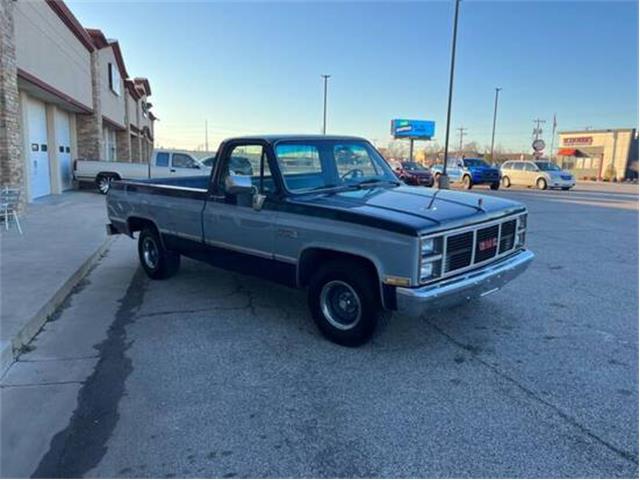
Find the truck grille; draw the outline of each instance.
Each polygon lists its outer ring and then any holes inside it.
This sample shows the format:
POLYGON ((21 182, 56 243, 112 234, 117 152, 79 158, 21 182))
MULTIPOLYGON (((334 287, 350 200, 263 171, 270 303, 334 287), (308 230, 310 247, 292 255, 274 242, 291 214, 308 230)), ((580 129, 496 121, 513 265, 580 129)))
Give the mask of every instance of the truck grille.
POLYGON ((470 229, 460 233, 455 233, 445 236, 444 263, 443 274, 447 274, 485 262, 508 253, 514 249, 519 220, 512 218, 508 220, 470 229))
POLYGON ((446 248, 447 254, 445 260, 445 272, 465 267, 471 264, 472 252, 473 232, 466 232, 460 234, 449 236, 447 239, 446 248))

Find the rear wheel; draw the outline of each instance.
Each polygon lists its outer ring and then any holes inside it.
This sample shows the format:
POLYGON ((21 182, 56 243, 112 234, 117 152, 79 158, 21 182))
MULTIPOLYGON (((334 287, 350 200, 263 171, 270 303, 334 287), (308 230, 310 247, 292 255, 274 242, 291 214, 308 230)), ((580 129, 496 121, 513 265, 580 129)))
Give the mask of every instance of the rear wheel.
POLYGON ((105 195, 107 194, 111 187, 112 180, 117 180, 120 178, 114 174, 104 174, 100 173, 96 178, 96 186, 99 192, 105 195))
POLYGON ((547 188, 547 183, 545 179, 543 178, 539 178, 536 183, 537 188, 541 190, 546 190, 547 188))
POLYGON ((309 308, 316 323, 323 335, 332 341, 341 345, 355 347, 363 344, 369 340, 375 331, 382 310, 377 289, 377 282, 368 269, 358 262, 348 260, 334 261, 322 266, 311 279, 308 294, 309 308))
POLYGON ((147 275, 153 279, 166 279, 176 274, 180 266, 180 254, 165 249, 155 228, 147 227, 141 231, 138 240, 138 250, 140 262, 147 275))
POLYGON ((503 188, 510 188, 511 184, 509 177, 505 176, 501 179, 503 188))
POLYGON ((498 190, 500 186, 500 184, 499 182, 495 182, 491 184, 490 187, 491 190, 498 190))
POLYGON ((463 187, 466 189, 471 189, 472 187, 472 181, 470 177, 471 176, 465 175, 463 179, 463 187))

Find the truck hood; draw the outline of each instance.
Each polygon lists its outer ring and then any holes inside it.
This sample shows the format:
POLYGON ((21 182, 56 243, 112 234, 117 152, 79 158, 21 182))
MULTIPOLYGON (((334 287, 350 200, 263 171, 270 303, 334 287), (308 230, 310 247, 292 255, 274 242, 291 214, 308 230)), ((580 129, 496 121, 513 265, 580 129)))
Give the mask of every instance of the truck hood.
POLYGON ((331 217, 339 220, 350 221, 384 229, 389 229, 404 233, 418 234, 443 230, 485 221, 525 210, 524 204, 496 197, 448 190, 427 189, 423 187, 402 186, 394 187, 377 187, 329 193, 303 195, 288 199, 288 203, 302 208, 307 207, 311 209, 307 213, 331 217))

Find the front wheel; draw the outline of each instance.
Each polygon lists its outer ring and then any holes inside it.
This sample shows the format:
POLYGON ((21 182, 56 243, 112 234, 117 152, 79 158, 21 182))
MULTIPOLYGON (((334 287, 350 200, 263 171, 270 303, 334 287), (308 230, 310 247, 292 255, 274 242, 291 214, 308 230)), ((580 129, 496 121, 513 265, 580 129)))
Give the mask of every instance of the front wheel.
POLYGON ((490 189, 493 190, 498 190, 500 186, 500 184, 499 182, 495 182, 490 185, 490 189))
POLYGON ((466 189, 471 189, 472 187, 472 182, 471 178, 467 175, 465 175, 463 179, 463 187, 466 189))
POLYGON ((321 267, 311 279, 308 294, 308 302, 311 313, 318 327, 325 337, 340 345, 354 347, 366 343, 374 333, 382 310, 377 289, 376 283, 370 271, 357 262, 345 260, 331 262, 321 267))
POLYGON ((543 178, 539 178, 536 183, 537 188, 540 190, 546 190, 547 188, 547 183, 545 179, 543 178))
POLYGON ((505 176, 501 179, 503 188, 510 188, 511 184, 509 177, 505 176))
POLYGON ((176 274, 180 266, 180 254, 165 249, 156 230, 148 227, 141 231, 138 240, 138 250, 140 262, 147 275, 153 279, 166 279, 176 274))

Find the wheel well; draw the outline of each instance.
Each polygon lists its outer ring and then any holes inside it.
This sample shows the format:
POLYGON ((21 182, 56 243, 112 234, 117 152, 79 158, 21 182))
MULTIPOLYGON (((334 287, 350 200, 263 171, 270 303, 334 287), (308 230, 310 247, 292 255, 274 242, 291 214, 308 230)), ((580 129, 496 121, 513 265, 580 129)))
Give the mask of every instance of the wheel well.
POLYGON ((127 225, 128 231, 132 234, 135 232, 140 231, 146 227, 150 227, 154 229, 158 234, 159 232, 154 222, 148 219, 143 218, 139 217, 129 217, 127 220, 127 225))
POLYGON ((310 248, 303 252, 298 265, 298 281, 301 286, 307 286, 313 274, 319 266, 330 261, 343 259, 344 260, 354 261, 359 263, 369 270, 376 280, 377 283, 380 283, 377 270, 373 262, 365 257, 353 254, 326 249, 318 248, 310 248))
POLYGON ((100 172, 96 175, 96 179, 97 179, 104 176, 112 177, 117 180, 120 180, 121 178, 119 174, 115 172, 100 172))

